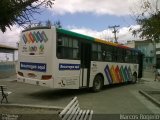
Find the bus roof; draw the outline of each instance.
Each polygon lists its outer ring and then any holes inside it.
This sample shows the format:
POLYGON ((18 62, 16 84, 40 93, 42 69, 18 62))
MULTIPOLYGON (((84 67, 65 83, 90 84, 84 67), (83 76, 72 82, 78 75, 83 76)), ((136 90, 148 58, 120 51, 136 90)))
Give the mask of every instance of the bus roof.
POLYGON ((96 38, 81 34, 67 30, 61 28, 57 28, 57 30, 60 34, 61 33, 75 37, 76 37, 89 40, 92 41, 93 41, 105 44, 118 47, 121 48, 127 49, 139 51, 137 49, 131 48, 124 45, 123 45, 116 43, 111 42, 96 38))
POLYGON ((27 28, 21 32, 31 31, 30 30, 43 29, 51 29, 51 27, 45 26, 37 26, 35 27, 27 28))
POLYGON ((81 34, 67 30, 61 28, 57 28, 57 30, 60 34, 61 33, 75 37, 76 37, 89 40, 94 41, 94 38, 92 37, 81 34))
POLYGON ((118 46, 119 44, 111 42, 106 41, 101 39, 96 38, 85 35, 74 32, 60 28, 57 28, 57 30, 60 34, 61 33, 73 36, 74 37, 78 37, 83 39, 87 39, 88 40, 97 42, 106 44, 114 46, 118 46))
MULTIPOLYGON (((120 48, 128 49, 138 51, 137 49, 131 48, 120 44, 111 42, 104 40, 96 38, 89 36, 74 32, 60 28, 56 28, 56 30, 60 33, 61 33, 75 37, 82 38, 80 39, 85 39, 91 41, 95 41, 96 42, 105 44, 113 46, 120 48)), ((30 30, 43 29, 51 29, 51 27, 45 26, 43 27, 34 27, 23 30, 22 32, 25 32, 30 30)))

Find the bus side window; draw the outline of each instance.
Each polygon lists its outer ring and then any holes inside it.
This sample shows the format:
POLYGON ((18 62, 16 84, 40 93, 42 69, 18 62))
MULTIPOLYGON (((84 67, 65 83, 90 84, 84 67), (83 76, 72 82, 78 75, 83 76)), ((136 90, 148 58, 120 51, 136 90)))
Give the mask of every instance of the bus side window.
POLYGON ((127 56, 127 52, 125 48, 124 53, 124 62, 126 63, 128 59, 127 56))
POLYGON ((62 44, 62 39, 60 38, 59 37, 57 42, 58 46, 61 46, 62 44))
POLYGON ((62 58, 62 38, 60 37, 58 37, 57 42, 57 56, 58 58, 62 58))
POLYGON ((112 50, 112 60, 116 62, 117 62, 117 48, 113 47, 112 50))
POLYGON ((67 37, 63 36, 62 39, 62 46, 67 46, 65 47, 69 46, 69 42, 67 37))
POLYGON ((98 52, 97 50, 98 54, 98 60, 101 61, 102 59, 102 51, 101 46, 102 45, 98 44, 98 52))
POLYGON ((78 40, 74 39, 73 40, 73 48, 78 48, 79 47, 78 40))
POLYGON ((97 60, 98 59, 97 50, 97 45, 98 44, 94 43, 92 45, 92 60, 97 60))
POLYGON ((92 60, 96 60, 101 61, 102 59, 102 49, 101 44, 99 44, 93 43, 92 46, 92 60))
POLYGON ((102 61, 105 61, 106 55, 105 45, 102 45, 102 61))
POLYGON ((79 59, 79 47, 78 43, 79 44, 77 39, 73 38, 69 36, 67 36, 64 34, 58 34, 57 41, 57 57, 60 59, 79 59))
POLYGON ((121 48, 118 48, 117 53, 117 61, 120 62, 124 62, 124 56, 123 58, 124 54, 123 52, 125 51, 121 48))
POLYGON ((105 49, 106 52, 105 61, 109 62, 107 61, 112 61, 112 47, 107 45, 105 49))
POLYGON ((63 48, 62 49, 63 51, 62 56, 63 54, 63 59, 72 59, 73 58, 72 45, 72 39, 70 37, 66 36, 64 36, 62 40, 63 40, 63 48))
POLYGON ((122 62, 125 62, 125 58, 126 54, 124 49, 122 49, 122 62))
POLYGON ((112 61, 112 55, 110 51, 107 51, 106 56, 106 61, 112 61))
POLYGON ((127 50, 126 49, 126 54, 125 61, 127 62, 131 62, 131 51, 127 50))
POLYGON ((57 56, 58 58, 62 58, 62 50, 59 46, 57 49, 57 56))
POLYGON ((79 57, 79 44, 77 39, 73 39, 73 59, 78 59, 79 57))
POLYGON ((131 51, 131 62, 134 63, 135 63, 135 52, 133 51, 131 51))

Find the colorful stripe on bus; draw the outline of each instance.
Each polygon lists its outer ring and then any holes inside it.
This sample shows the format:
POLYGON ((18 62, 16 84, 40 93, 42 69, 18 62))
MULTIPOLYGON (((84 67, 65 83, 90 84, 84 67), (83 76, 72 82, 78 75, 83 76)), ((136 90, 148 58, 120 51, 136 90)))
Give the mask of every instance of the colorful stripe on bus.
POLYGON ((120 65, 122 66, 115 65, 117 66, 111 65, 112 66, 106 65, 105 69, 104 70, 109 83, 109 84, 120 83, 130 81, 132 78, 132 74, 130 66, 120 65))
POLYGON ((34 43, 34 42, 38 43, 38 42, 42 43, 43 42, 47 42, 48 40, 48 39, 44 31, 40 32, 41 31, 34 32, 36 31, 32 32, 29 32, 22 35, 22 39, 25 44, 29 43, 30 44, 34 43))

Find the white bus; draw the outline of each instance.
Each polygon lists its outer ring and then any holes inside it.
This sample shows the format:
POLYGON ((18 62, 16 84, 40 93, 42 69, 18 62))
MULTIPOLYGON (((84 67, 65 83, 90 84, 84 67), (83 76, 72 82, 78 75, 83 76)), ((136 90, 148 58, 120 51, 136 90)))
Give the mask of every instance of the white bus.
POLYGON ((18 81, 53 88, 66 89, 70 89, 91 88, 95 91, 99 91, 104 85, 114 84, 128 82, 136 82, 137 78, 142 76, 142 54, 138 50, 132 49, 122 45, 98 39, 66 30, 58 28, 52 27, 38 27, 24 30, 21 35, 21 40, 19 46, 18 70, 17 73, 18 81))

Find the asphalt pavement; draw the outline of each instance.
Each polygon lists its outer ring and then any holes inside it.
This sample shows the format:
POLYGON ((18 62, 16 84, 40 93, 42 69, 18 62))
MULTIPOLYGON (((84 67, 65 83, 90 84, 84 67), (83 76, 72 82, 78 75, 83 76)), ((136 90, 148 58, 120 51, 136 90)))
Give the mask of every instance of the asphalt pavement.
MULTIPOLYGON (((74 96, 77 96, 79 101, 80 107, 83 109, 92 109, 96 115, 100 115, 100 119, 104 115, 109 115, 106 117, 110 117, 113 118, 113 114, 119 115, 115 117, 120 117, 119 114, 121 115, 126 114, 159 114, 160 112, 160 107, 151 100, 147 98, 148 97, 138 91, 142 91, 146 94, 155 99, 159 102, 160 92, 156 92, 156 94, 155 95, 155 91, 160 91, 160 82, 158 81, 154 81, 154 77, 149 76, 151 77, 146 76, 144 77, 135 84, 125 84, 109 86, 104 87, 103 90, 97 93, 93 93, 88 90, 89 89, 71 90, 66 90, 52 89, 44 87, 38 86, 22 83, 16 81, 16 76, 12 76, 12 77, 4 79, 0 79, 0 84, 8 85, 7 86, 9 91, 13 91, 11 92, 13 93, 8 96, 9 103, 3 103, 0 107, 7 105, 22 105, 26 106, 26 105, 35 107, 36 106, 44 108, 44 107, 53 108, 58 108, 59 110, 65 107, 71 100, 74 96), (148 91, 154 91, 154 95, 148 91)), ((42 109, 39 111, 42 113, 48 113, 48 111, 42 111, 42 109)), ((28 111, 28 113, 33 113, 33 109, 28 111)), ((13 110, 9 109, 9 111, 16 111, 16 109, 13 110)), ((1 114, 3 109, 0 109, 1 114)), ((52 113, 52 111, 49 112, 52 113)))

